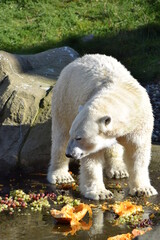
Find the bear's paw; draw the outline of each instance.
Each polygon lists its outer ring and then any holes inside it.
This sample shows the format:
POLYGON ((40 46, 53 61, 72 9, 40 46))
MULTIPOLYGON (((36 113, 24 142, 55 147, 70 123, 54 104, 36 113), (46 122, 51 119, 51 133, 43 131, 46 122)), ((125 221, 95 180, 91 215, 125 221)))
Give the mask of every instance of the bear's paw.
POLYGON ((54 184, 69 183, 74 182, 74 180, 71 175, 68 171, 58 170, 56 171, 48 172, 47 179, 50 183, 54 184))
POLYGON ((158 193, 155 188, 151 186, 146 186, 148 187, 136 187, 138 188, 134 187, 133 189, 130 189, 130 195, 142 196, 146 196, 151 197, 149 196, 157 195, 158 193))
POLYGON ((94 190, 86 191, 84 195, 85 195, 86 198, 94 200, 103 200, 107 198, 108 199, 114 198, 113 197, 113 193, 110 191, 106 189, 100 189, 102 190, 98 190, 96 191, 94 190))
POLYGON ((118 179, 125 178, 129 177, 129 175, 126 169, 118 169, 112 168, 108 171, 106 171, 106 174, 108 178, 113 178, 118 179))

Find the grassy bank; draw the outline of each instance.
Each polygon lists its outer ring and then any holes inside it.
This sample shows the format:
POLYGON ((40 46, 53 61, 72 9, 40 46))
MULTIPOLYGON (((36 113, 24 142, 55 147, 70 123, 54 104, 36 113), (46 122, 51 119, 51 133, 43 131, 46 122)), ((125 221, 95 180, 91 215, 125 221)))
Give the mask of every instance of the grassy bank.
POLYGON ((67 45, 71 46, 81 54, 90 53, 102 53, 116 57, 119 60, 130 70, 135 77, 144 82, 160 80, 160 0, 155 1, 147 0, 59 0, 0 0, 0 14, 1 18, 0 29, 0 49, 15 53, 33 53, 56 47, 67 45), (92 38, 89 42, 82 38, 89 35, 92 38))

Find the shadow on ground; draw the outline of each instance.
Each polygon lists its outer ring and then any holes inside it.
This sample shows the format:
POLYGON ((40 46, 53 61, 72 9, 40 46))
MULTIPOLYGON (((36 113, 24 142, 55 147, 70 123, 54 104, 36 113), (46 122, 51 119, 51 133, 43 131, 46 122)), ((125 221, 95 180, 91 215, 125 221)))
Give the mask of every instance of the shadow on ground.
POLYGON ((71 47, 77 51, 82 55, 89 53, 99 53, 113 56, 123 63, 131 72, 133 76, 139 80, 142 84, 146 84, 146 82, 151 81, 160 81, 160 63, 159 59, 160 53, 160 24, 153 23, 148 25, 142 26, 135 30, 121 30, 118 34, 114 35, 109 32, 104 32, 104 36, 100 37, 92 35, 92 31, 88 36, 77 36, 73 35, 65 39, 61 42, 48 41, 40 45, 28 48, 18 49, 13 46, 8 47, 4 50, 14 53, 26 54, 31 53, 35 53, 43 51, 50 48, 65 46, 66 45, 71 47))

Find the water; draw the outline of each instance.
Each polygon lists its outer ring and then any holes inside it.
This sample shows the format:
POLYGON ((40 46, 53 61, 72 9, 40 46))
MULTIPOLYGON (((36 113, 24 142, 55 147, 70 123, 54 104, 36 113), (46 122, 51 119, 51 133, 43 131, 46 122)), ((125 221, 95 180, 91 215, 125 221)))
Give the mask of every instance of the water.
MULTIPOLYGON (((81 230, 77 232, 73 236, 69 234, 67 236, 63 235, 71 230, 68 225, 57 224, 51 215, 45 211, 39 212, 33 212, 27 209, 21 212, 16 212, 12 215, 6 214, 0 214, 0 240, 25 240, 36 239, 40 240, 51 239, 57 240, 66 239, 85 239, 106 240, 109 236, 113 236, 117 234, 126 233, 132 231, 125 225, 118 226, 114 226, 111 222, 115 216, 113 212, 109 211, 104 211, 100 208, 94 208, 93 210, 92 227, 87 231, 81 230)), ((31 191, 40 191, 41 189, 45 189, 45 191, 55 191, 55 188, 51 185, 47 183, 45 175, 32 175, 28 177, 12 178, 5 180, 0 178, 0 186, 1 194, 7 193, 12 189, 22 189, 26 192, 31 191)), ((160 146, 156 145, 158 146, 153 146, 152 161, 150 168, 150 174, 153 186, 160 192, 160 146)), ((128 197, 128 193, 127 180, 110 180, 106 179, 105 183, 108 188, 111 188, 115 195, 115 200, 119 200, 122 201, 128 197), (116 184, 120 184, 122 187, 122 189, 118 189, 116 184)), ((158 196, 154 196, 146 200, 159 205, 160 202, 160 193, 158 196)), ((148 218, 148 215, 153 211, 146 207, 143 216, 144 218, 148 218)), ((74 195, 74 197, 78 198, 80 194, 72 191, 68 191, 64 194, 74 195)), ((96 202, 83 199, 82 198, 82 202, 91 203, 98 203, 96 202)), ((83 219, 88 223, 88 215, 83 219)), ((103 202, 99 202, 99 204, 103 204, 103 202)))

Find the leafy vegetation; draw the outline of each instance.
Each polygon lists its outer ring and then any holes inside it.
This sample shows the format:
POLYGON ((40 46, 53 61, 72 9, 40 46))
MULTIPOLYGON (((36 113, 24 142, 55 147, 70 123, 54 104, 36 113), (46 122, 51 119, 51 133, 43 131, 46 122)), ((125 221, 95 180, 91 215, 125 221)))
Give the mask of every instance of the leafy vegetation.
POLYGON ((76 50, 81 54, 90 53, 103 53, 107 55, 112 55, 122 62, 132 73, 137 78, 142 82, 153 81, 159 80, 160 76, 160 58, 160 0, 72 0, 0 0, 0 14, 1 18, 0 31, 0 49, 15 53, 33 53, 42 51, 51 48, 68 45, 76 50), (86 36, 88 36, 89 42, 86 36))

